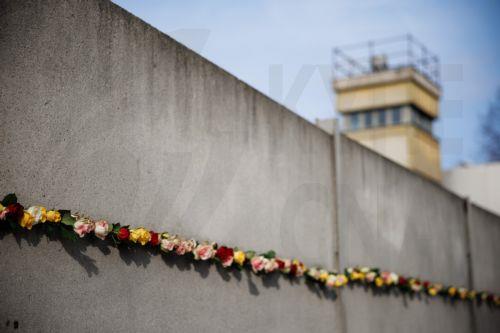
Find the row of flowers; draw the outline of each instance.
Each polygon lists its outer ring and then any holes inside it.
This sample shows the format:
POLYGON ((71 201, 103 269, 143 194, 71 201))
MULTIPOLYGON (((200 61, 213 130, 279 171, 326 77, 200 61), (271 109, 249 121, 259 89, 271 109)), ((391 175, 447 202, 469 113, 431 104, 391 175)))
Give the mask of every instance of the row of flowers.
POLYGON ((432 297, 437 296, 443 296, 453 299, 475 301, 491 305, 500 306, 500 296, 487 292, 479 292, 455 286, 447 286, 415 278, 402 276, 392 272, 382 271, 376 268, 363 267, 347 268, 344 273, 340 273, 316 267, 307 267, 300 261, 296 259, 286 259, 277 257, 274 251, 258 254, 254 251, 246 251, 209 242, 201 242, 165 232, 155 232, 142 227, 134 228, 127 226, 122 226, 118 223, 112 224, 105 220, 95 220, 77 213, 72 215, 70 211, 56 210, 49 210, 41 206, 32 206, 27 209, 17 202, 15 194, 8 194, 0 204, 0 221, 9 222, 13 228, 21 227, 30 230, 37 224, 59 225, 65 231, 74 231, 70 235, 81 238, 87 235, 93 235, 102 240, 111 239, 117 244, 124 243, 155 247, 166 253, 173 253, 180 256, 192 255, 195 260, 219 262, 225 268, 233 267, 237 269, 248 267, 256 274, 266 274, 277 272, 296 278, 304 276, 308 279, 328 288, 339 288, 349 284, 359 284, 385 290, 397 289, 405 293, 424 293, 432 297))

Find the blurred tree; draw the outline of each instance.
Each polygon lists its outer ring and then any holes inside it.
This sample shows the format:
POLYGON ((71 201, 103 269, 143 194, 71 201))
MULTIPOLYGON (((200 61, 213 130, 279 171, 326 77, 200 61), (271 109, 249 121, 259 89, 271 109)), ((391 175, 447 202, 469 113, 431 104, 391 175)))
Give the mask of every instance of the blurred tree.
POLYGON ((499 86, 495 99, 481 121, 481 127, 483 135, 482 147, 484 155, 487 161, 500 161, 500 88, 499 86))

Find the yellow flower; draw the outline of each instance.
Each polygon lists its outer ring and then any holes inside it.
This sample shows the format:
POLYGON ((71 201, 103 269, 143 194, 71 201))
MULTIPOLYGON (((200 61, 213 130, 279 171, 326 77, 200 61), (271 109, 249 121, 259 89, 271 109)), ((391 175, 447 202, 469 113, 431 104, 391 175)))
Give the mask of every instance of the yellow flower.
POLYGON ((0 202, 0 212, 2 212, 5 208, 0 202))
POLYGON ((360 273, 356 271, 355 271, 353 272, 352 273, 350 277, 351 279, 352 280, 354 281, 361 280, 364 278, 364 274, 360 273))
POLYGON ((448 292, 449 296, 454 297, 457 291, 458 290, 454 287, 450 287, 448 290, 448 292))
POLYGON ((149 231, 144 228, 140 227, 140 228, 130 230, 130 235, 129 237, 130 241, 131 241, 135 243, 140 242, 143 246, 147 244, 150 240, 151 239, 151 235, 149 231))
POLYGON ((19 222, 22 227, 31 230, 34 222, 34 218, 32 215, 25 211, 23 217, 20 222, 19 222))
POLYGON ((329 275, 328 271, 324 270, 321 270, 319 276, 319 280, 323 282, 327 282, 325 281, 327 280, 329 275))
POLYGON ((459 288, 458 291, 460 299, 465 300, 467 298, 468 290, 464 288, 459 288))
POLYGON ((348 280, 347 276, 343 275, 345 274, 340 274, 336 276, 338 277, 337 278, 335 282, 335 287, 341 287, 347 284, 348 280))
POLYGON ((384 285, 384 280, 380 277, 376 277, 375 281, 375 285, 380 288, 381 287, 384 285))
POLYGON ((471 290, 470 292, 469 290, 468 297, 471 301, 472 300, 476 298, 477 292, 475 290, 471 290))
POLYGON ((245 258, 245 253, 242 251, 237 251, 235 252, 234 253, 233 259, 238 265, 242 266, 244 264, 245 258))
POLYGON ((433 287, 430 287, 428 290, 429 295, 432 296, 436 296, 437 294, 437 289, 433 287))
POLYGON ((51 210, 46 213, 46 220, 50 222, 57 223, 59 223, 61 220, 61 215, 58 211, 54 210, 51 210))

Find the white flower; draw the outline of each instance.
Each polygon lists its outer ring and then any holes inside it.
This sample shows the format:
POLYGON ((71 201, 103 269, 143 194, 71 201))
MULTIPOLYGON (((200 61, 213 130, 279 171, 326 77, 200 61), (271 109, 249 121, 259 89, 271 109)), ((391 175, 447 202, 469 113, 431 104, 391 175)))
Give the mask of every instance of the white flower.
POLYGON ((32 206, 27 209, 27 212, 34 218, 34 222, 33 225, 34 225, 40 222, 44 223, 46 220, 46 210, 44 207, 40 206, 32 206))
POLYGON ((98 220, 100 221, 95 222, 95 226, 94 230, 95 236, 103 240, 105 240, 106 236, 108 235, 112 228, 112 227, 107 221, 103 220, 98 220))

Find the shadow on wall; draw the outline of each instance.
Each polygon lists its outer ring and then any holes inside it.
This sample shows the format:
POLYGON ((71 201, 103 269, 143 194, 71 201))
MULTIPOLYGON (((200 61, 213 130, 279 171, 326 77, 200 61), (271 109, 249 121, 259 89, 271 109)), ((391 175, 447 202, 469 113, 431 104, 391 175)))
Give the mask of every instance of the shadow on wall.
MULTIPOLYGON (((52 231, 44 225, 29 231, 21 229, 12 232, 12 229, 0 226, 0 241, 11 233, 21 250, 23 240, 27 241, 28 246, 37 246, 44 238, 49 242, 56 241, 61 243, 65 251, 80 265, 84 268, 89 277, 99 274, 99 268, 95 259, 86 254, 88 246, 96 248, 104 255, 110 255, 113 247, 118 249, 119 258, 128 266, 133 265, 146 269, 151 262, 151 258, 160 255, 163 261, 169 268, 181 271, 189 271, 193 270, 198 273, 201 278, 207 278, 211 272, 217 272, 224 281, 229 283, 233 279, 240 281, 245 278, 247 282, 249 294, 257 297, 260 293, 259 289, 252 279, 256 276, 249 269, 223 268, 220 264, 215 264, 216 270, 210 269, 211 263, 207 261, 196 261, 191 254, 183 256, 165 253, 156 248, 145 247, 126 244, 115 244, 111 241, 103 241, 93 236, 88 235, 84 239, 70 240, 63 237, 53 229, 52 231)), ((336 292, 308 279, 297 279, 276 272, 260 276, 263 287, 280 289, 280 278, 290 285, 296 285, 301 288, 304 283, 308 290, 318 298, 333 301, 337 299, 336 292)), ((401 299, 404 307, 409 307, 408 302, 418 300, 426 303, 439 301, 436 297, 431 300, 429 296, 416 293, 403 293, 396 289, 389 289, 385 290, 368 285, 354 283, 348 285, 347 289, 362 288, 367 293, 373 294, 365 297, 395 297, 401 299)), ((452 306, 456 306, 457 300, 448 298, 439 298, 441 302, 452 306)))
MULTIPOLYGON (((0 228, 0 241, 11 233, 21 250, 23 240, 27 241, 28 246, 37 246, 44 238, 49 242, 57 241, 61 243, 64 249, 78 264, 84 268, 89 277, 100 274, 96 259, 90 257, 87 253, 87 247, 95 247, 104 255, 110 255, 113 247, 118 249, 119 256, 128 267, 133 264, 137 267, 147 268, 151 262, 151 258, 160 255, 163 261, 169 268, 181 271, 188 271, 193 270, 198 273, 201 278, 205 278, 215 270, 210 270, 211 262, 194 260, 192 254, 181 256, 174 254, 165 253, 156 248, 137 246, 126 244, 115 244, 109 240, 103 241, 93 236, 75 240, 66 239, 54 230, 42 226, 34 228, 30 231, 23 229, 13 231, 9 228, 0 228)), ((251 280, 256 276, 248 269, 225 268, 215 263, 216 271, 224 281, 229 282, 233 279, 240 281, 245 277, 248 284, 248 292, 257 297, 260 293, 258 286, 251 280)), ((280 289, 280 279, 291 285, 302 285, 304 280, 285 276, 275 271, 274 273, 260 276, 263 287, 280 289)), ((336 300, 337 296, 336 292, 309 280, 305 280, 308 290, 321 299, 336 300)))

